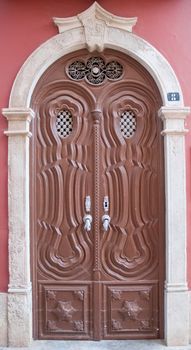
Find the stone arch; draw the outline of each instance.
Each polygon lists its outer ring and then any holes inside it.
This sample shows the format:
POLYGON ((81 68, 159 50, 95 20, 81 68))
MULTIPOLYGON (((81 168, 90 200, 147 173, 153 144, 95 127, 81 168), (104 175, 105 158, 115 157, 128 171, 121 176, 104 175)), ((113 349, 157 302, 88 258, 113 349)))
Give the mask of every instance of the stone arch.
POLYGON ((123 18, 115 16, 106 11, 95 2, 89 9, 74 17, 63 19, 54 19, 60 33, 43 44, 32 53, 21 68, 13 84, 8 108, 3 109, 3 113, 8 121, 8 130, 4 132, 9 138, 9 268, 8 313, 8 346, 26 346, 30 344, 32 337, 32 317, 31 296, 29 214, 29 150, 30 122, 35 116, 33 111, 30 107, 31 96, 38 81, 47 68, 58 59, 68 53, 87 47, 89 51, 102 51, 105 47, 120 51, 132 57, 145 67, 153 77, 160 91, 163 103, 159 111, 159 116, 163 119, 164 127, 163 134, 165 138, 165 180, 166 202, 166 270, 165 297, 165 340, 168 345, 184 345, 188 344, 189 324, 189 305, 188 300, 186 254, 186 212, 185 157, 184 144, 185 134, 184 121, 189 112, 189 108, 184 107, 183 95, 176 75, 169 63, 156 49, 143 39, 130 32, 137 18, 123 18))
MULTIPOLYGON (((183 96, 179 82, 172 68, 169 63, 159 51, 143 39, 132 33, 121 29, 111 27, 108 31, 107 36, 104 41, 104 48, 110 48, 124 53, 132 57, 145 67, 154 79, 160 91, 164 106, 179 107, 184 106, 183 96), (169 101, 167 95, 170 92, 175 92, 180 95, 178 101, 169 101)), ((9 107, 12 108, 18 107, 27 108, 30 106, 30 101, 32 94, 37 82, 48 67, 61 57, 71 52, 79 50, 87 47, 87 43, 85 35, 81 29, 72 28, 61 33, 48 40, 33 52, 22 66, 14 82, 10 96, 9 107)))

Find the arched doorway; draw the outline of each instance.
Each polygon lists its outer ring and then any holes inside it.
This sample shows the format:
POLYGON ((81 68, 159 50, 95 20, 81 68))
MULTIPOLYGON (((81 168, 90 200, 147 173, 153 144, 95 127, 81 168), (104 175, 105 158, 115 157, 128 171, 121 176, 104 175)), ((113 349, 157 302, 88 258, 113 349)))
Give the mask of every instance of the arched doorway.
POLYGON ((101 52, 105 48, 111 48, 132 57, 149 71, 159 89, 163 104, 158 113, 163 121, 164 148, 165 160, 165 201, 166 273, 164 290, 165 296, 164 314, 165 330, 164 337, 168 345, 184 345, 188 343, 189 333, 189 304, 186 271, 186 206, 185 183, 185 157, 184 142, 186 130, 184 126, 184 120, 191 110, 184 106, 182 93, 177 77, 169 63, 154 47, 144 40, 131 33, 132 21, 128 19, 119 18, 101 8, 102 7, 95 2, 87 11, 73 18, 60 20, 60 34, 52 38, 37 49, 23 65, 14 82, 10 98, 9 107, 2 110, 9 123, 8 130, 4 132, 9 138, 9 270, 10 274, 8 296, 8 342, 10 346, 27 346, 31 342, 32 332, 31 281, 30 266, 29 193, 29 138, 32 134, 29 130, 30 122, 35 116, 34 111, 30 108, 32 95, 38 81, 49 66, 61 57, 71 52, 87 47, 90 51, 96 48, 101 52), (174 98, 173 92, 177 94, 178 99, 174 98), (65 32, 61 31, 65 26, 65 32))
POLYGON ((160 94, 154 81, 145 69, 133 59, 124 54, 108 49, 101 53, 82 50, 65 56, 53 64, 43 75, 36 86, 32 99, 31 106, 36 115, 32 126, 31 183, 31 236, 33 240, 33 308, 35 337, 42 339, 122 339, 163 338, 164 266, 164 179, 162 121, 158 116, 158 111, 162 104, 160 94))

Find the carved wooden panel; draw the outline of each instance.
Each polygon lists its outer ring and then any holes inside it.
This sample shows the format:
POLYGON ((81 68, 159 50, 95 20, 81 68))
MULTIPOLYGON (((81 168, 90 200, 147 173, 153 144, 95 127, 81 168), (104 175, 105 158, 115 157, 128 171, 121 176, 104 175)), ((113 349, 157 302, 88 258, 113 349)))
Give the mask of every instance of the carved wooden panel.
POLYGON ((38 250, 37 254, 38 264, 38 271, 40 276, 56 279, 60 279, 65 278, 69 279, 86 278, 91 279, 92 249, 92 237, 85 232, 84 233, 82 220, 85 211, 84 206, 84 200, 87 195, 93 196, 92 184, 93 168, 92 159, 88 156, 92 151, 93 144, 92 139, 92 122, 88 113, 88 104, 84 97, 80 96, 80 89, 75 93, 68 83, 66 88, 63 83, 61 88, 58 86, 51 87, 50 94, 42 102, 36 122, 37 131, 36 152, 37 156, 36 165, 36 180, 35 184, 38 197, 36 208, 36 215, 38 235, 38 250), (73 121, 73 127, 71 132, 64 138, 59 135, 56 128, 57 115, 64 110, 72 115, 73 121))
POLYGON ((104 126, 101 128, 102 182, 103 196, 109 196, 111 222, 109 231, 102 234, 102 262, 104 271, 107 275, 120 280, 130 278, 138 279, 149 278, 156 278, 159 259, 159 252, 158 248, 159 242, 159 233, 161 221, 161 213, 159 203, 161 183, 159 158, 156 155, 157 150, 160 150, 160 136, 158 132, 160 125, 156 115, 154 103, 152 103, 152 95, 149 89, 146 93, 146 86, 143 91, 139 85, 135 87, 129 83, 128 86, 128 95, 124 82, 118 84, 114 89, 110 88, 108 93, 103 98, 103 122, 104 126), (131 138, 124 138, 120 130, 121 114, 130 109, 136 117, 136 130, 131 138))
POLYGON ((80 337, 87 340, 90 336, 90 293, 89 286, 85 285, 53 285, 44 285, 40 285, 40 292, 39 309, 41 310, 40 319, 40 326, 41 330, 40 333, 47 338, 60 338, 60 336, 63 338, 69 338, 74 339, 80 337))
POLYGON ((113 285, 111 286, 105 286, 104 303, 105 301, 105 318, 104 322, 105 338, 111 339, 113 338, 124 339, 135 337, 143 338, 147 337, 154 338, 158 337, 159 326, 158 323, 158 307, 157 303, 158 299, 158 285, 113 285))
POLYGON ((163 337, 164 227, 163 147, 161 133, 161 123, 157 115, 161 102, 158 90, 149 74, 132 59, 111 50, 106 50, 104 54, 91 55, 85 49, 62 58, 46 71, 37 86, 33 98, 33 106, 37 115, 33 127, 31 174, 31 225, 33 245, 33 261, 34 317, 35 337, 43 339, 126 339, 163 337), (92 84, 84 75, 90 73, 86 66, 92 57, 97 58, 89 68, 94 75, 108 74, 115 71, 116 65, 108 66, 113 62, 118 62, 120 69, 120 74, 116 79, 104 78, 101 83, 92 84), (85 201, 86 196, 90 196, 91 200, 90 214, 93 218, 90 231, 84 229, 85 201), (103 204, 104 197, 108 198, 107 213, 111 219, 108 230, 103 229, 102 216, 106 213, 103 204), (83 78, 74 80, 75 76, 68 77, 68 68, 75 74, 82 74, 83 78), (81 65, 73 66, 75 62, 81 62, 81 65), (103 67, 99 65, 103 61, 103 67))

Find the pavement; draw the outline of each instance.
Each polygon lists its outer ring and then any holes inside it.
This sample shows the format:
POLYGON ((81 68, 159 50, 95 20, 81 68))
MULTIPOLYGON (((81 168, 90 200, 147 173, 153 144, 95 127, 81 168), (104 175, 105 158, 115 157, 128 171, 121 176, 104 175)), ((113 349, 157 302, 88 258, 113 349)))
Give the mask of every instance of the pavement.
POLYGON ((108 340, 96 342, 92 341, 58 341, 49 340, 45 341, 34 341, 29 348, 10 348, 0 347, 0 350, 19 350, 17 349, 26 350, 84 350, 191 350, 191 343, 189 346, 185 346, 167 347, 162 340, 122 340, 118 341, 108 340))

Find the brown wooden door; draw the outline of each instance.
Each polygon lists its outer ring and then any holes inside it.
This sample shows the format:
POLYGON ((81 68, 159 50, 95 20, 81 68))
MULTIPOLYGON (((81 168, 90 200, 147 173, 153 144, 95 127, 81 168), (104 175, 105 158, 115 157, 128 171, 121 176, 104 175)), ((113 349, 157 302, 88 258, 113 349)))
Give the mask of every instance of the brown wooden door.
POLYGON ((152 79, 143 68, 132 59, 110 50, 101 55, 97 53, 91 55, 84 50, 61 59, 45 73, 38 84, 34 94, 32 106, 38 113, 33 127, 32 162, 31 200, 32 206, 31 224, 33 245, 33 284, 34 328, 35 337, 42 339, 117 339, 158 338, 163 336, 164 227, 163 162, 162 152, 161 127, 157 112, 161 102, 158 91, 152 79), (84 228, 84 218, 86 214, 91 215, 92 221, 90 230, 84 228), (110 221, 108 228, 103 226, 103 215, 109 215, 110 221), (90 209, 85 206, 87 195, 91 201, 90 209))

